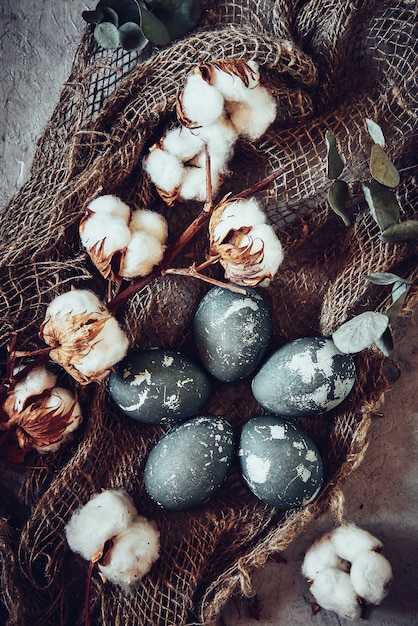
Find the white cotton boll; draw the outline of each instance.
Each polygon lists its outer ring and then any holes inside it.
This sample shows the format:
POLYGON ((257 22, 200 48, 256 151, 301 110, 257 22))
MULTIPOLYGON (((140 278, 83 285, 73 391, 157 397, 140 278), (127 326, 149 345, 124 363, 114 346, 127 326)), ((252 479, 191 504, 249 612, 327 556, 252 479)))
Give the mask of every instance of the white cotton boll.
MULTIPOLYGON (((186 201, 191 200, 204 202, 206 199, 206 169, 203 167, 186 167, 185 171, 179 191, 181 198, 186 201)), ((218 172, 215 172, 211 167, 211 177, 212 193, 215 194, 219 188, 220 180, 218 172)))
POLYGON ((317 573, 314 581, 310 587, 310 591, 315 598, 318 604, 324 609, 333 611, 342 617, 350 619, 359 619, 362 613, 362 609, 348 573, 332 568, 326 568, 317 573))
POLYGON ((224 210, 221 217, 214 228, 213 237, 215 241, 221 241, 226 237, 230 230, 238 230, 244 227, 251 227, 260 224, 265 223, 266 217, 264 213, 256 199, 253 197, 248 199, 228 204, 224 210))
POLYGON ((256 88, 259 83, 260 76, 257 63, 254 61, 250 61, 246 64, 251 68, 252 72, 248 72, 248 88, 238 75, 224 71, 219 68, 215 68, 213 74, 213 85, 218 89, 225 99, 227 101, 242 102, 246 102, 249 96, 249 92, 256 88))
POLYGON ((237 133, 251 140, 255 140, 261 137, 276 118, 276 102, 268 90, 262 87, 258 87, 249 91, 249 97, 247 101, 242 103, 232 103, 228 105, 228 112, 232 123, 237 133))
POLYGON ((386 557, 379 553, 367 550, 357 554, 351 565, 350 575, 353 586, 357 594, 368 603, 376 605, 380 604, 387 594, 393 577, 391 565, 386 557))
POLYGON ((116 319, 108 314, 108 317, 97 336, 95 338, 92 347, 85 357, 75 365, 77 370, 87 377, 93 377, 97 381, 103 380, 107 375, 111 367, 120 361, 126 356, 129 346, 129 341, 116 319), (103 372, 98 376, 95 375, 103 372))
POLYGON ((183 173, 183 164, 177 157, 163 150, 156 148, 150 152, 144 161, 144 168, 155 185, 164 191, 169 192, 175 189, 179 186, 183 173))
POLYGON ((313 581, 321 570, 328 568, 341 569, 341 560, 338 555, 328 533, 317 539, 306 552, 301 569, 303 577, 313 581))
POLYGON ((260 264, 263 272, 268 275, 274 276, 283 260, 284 256, 282 246, 272 227, 266 224, 257 224, 251 228, 248 234, 243 237, 240 242, 240 247, 244 248, 251 245, 251 253, 259 252, 263 247, 263 259, 260 264))
POLYGON ((162 149, 177 157, 180 161, 185 162, 189 161, 195 157, 203 148, 203 142, 198 133, 182 126, 180 126, 172 129, 166 133, 162 140, 162 149))
POLYGON ((123 587, 127 587, 130 585, 137 584, 143 576, 147 574, 153 564, 159 557, 160 542, 159 540, 160 534, 154 522, 151 521, 142 516, 138 515, 133 521, 131 525, 117 535, 113 541, 113 545, 109 555, 109 561, 105 566, 99 565, 100 572, 110 581, 123 587))
POLYGON ((168 227, 167 222, 163 216, 151 210, 138 210, 133 212, 129 226, 131 232, 143 231, 155 238, 161 243, 165 243, 168 235, 168 227))
MULTIPOLYGON (((228 162, 231 158, 238 135, 232 124, 222 117, 212 124, 201 128, 196 131, 205 144, 207 144, 212 170, 221 173, 226 173, 228 162)), ((205 168, 206 162, 205 149, 201 153, 201 160, 198 165, 205 168)))
POLYGON ((182 111, 186 118, 192 122, 193 126, 205 126, 212 123, 222 115, 224 110, 224 99, 220 92, 214 87, 210 85, 198 75, 194 73, 188 76, 186 83, 181 96, 182 111))
POLYGON ((94 213, 105 215, 110 215, 121 218, 127 223, 130 216, 130 207, 115 195, 107 195, 99 196, 89 203, 88 209, 94 213))
MULTIPOLYGON (((53 388, 56 382, 56 376, 44 367, 36 367, 30 370, 29 370, 24 379, 16 383, 11 394, 15 397, 14 409, 19 412, 23 410, 26 400, 32 396, 40 395, 45 390, 53 388)), ((21 368, 14 371, 15 375, 21 368)))
POLYGON ((114 217, 110 215, 102 215, 96 213, 83 222, 82 228, 80 228, 80 237, 82 245, 88 250, 103 242, 103 255, 110 256, 117 251, 122 250, 128 245, 131 234, 127 224, 121 217, 114 217))
POLYGON ((113 490, 109 489, 92 497, 89 502, 73 514, 65 528, 66 539, 72 551, 76 552, 89 561, 101 550, 107 541, 123 531, 130 525, 137 514, 132 498, 122 490, 113 490))
POLYGON ((331 532, 331 538, 338 554, 343 559, 352 562, 355 558, 357 554, 366 550, 374 550, 382 547, 382 543, 375 537, 365 530, 356 526, 355 524, 350 523, 338 527, 331 532))
POLYGON ((46 317, 61 317, 68 313, 75 315, 82 313, 91 312, 99 313, 101 315, 107 312, 106 308, 96 295, 92 292, 88 290, 78 289, 73 289, 58 296, 47 306, 46 317))
POLYGON ((152 271, 153 267, 161 261, 164 255, 165 247, 159 240, 146 232, 142 231, 137 231, 132 234, 131 240, 122 258, 119 273, 125 278, 133 278, 139 276, 146 276, 152 271))
POLYGON ((73 431, 77 430, 82 418, 81 407, 72 394, 67 389, 59 387, 52 387, 50 396, 43 404, 43 408, 47 411, 56 411, 58 420, 60 415, 68 414, 67 419, 67 425, 64 432, 61 433, 60 440, 47 445, 39 446, 34 446, 34 449, 41 453, 48 452, 54 452, 58 450, 61 445, 73 431))

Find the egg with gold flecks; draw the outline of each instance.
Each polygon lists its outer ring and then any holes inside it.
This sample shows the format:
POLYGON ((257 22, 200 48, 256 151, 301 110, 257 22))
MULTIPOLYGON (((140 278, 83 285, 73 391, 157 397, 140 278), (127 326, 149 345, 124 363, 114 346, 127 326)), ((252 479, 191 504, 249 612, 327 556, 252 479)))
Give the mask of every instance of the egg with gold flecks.
POLYGON ((179 352, 159 348, 140 351, 132 351, 119 363, 115 367, 109 378, 109 393, 113 401, 120 410, 128 416, 138 421, 150 424, 156 424, 183 421, 198 413, 207 402, 211 392, 211 385, 208 375, 190 359, 179 352))
POLYGON ((235 454, 235 437, 231 426, 224 418, 213 415, 205 415, 196 417, 176 426, 162 437, 150 453, 147 459, 144 472, 144 486, 149 496, 162 508, 172 511, 186 511, 205 504, 221 487, 226 477, 235 454))
POLYGON ((351 355, 340 352, 331 339, 324 337, 303 337, 290 342, 281 347, 266 361, 252 381, 252 391, 255 398, 263 408, 278 415, 293 417, 314 415, 329 411, 340 404, 349 394, 355 382, 356 372, 354 361, 351 355))
POLYGON ((314 500, 319 493, 323 484, 323 464, 318 448, 309 436, 290 422, 277 416, 256 416, 245 423, 242 429, 238 453, 243 477, 249 488, 259 499, 268 504, 281 509, 288 509, 303 506, 314 500))

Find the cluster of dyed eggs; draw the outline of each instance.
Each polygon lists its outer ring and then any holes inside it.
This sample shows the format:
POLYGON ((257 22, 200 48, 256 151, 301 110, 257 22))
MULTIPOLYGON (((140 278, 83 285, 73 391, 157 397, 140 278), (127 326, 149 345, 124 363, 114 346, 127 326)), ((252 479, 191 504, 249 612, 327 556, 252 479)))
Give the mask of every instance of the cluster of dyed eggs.
POLYGON ((224 482, 234 459, 238 457, 243 478, 249 489, 263 502, 282 509, 304 506, 317 496, 323 484, 324 474, 320 452, 312 439, 289 419, 320 414, 329 411, 341 403, 349 394, 355 382, 356 370, 351 355, 341 353, 329 337, 306 337, 289 342, 267 357, 272 326, 268 307, 259 293, 249 287, 244 295, 219 287, 214 287, 207 293, 198 306, 194 319, 194 342, 199 359, 195 361, 176 351, 161 348, 131 352, 115 368, 109 379, 109 394, 118 408, 133 419, 150 424, 173 424, 172 428, 159 440, 147 458, 144 474, 145 489, 153 500, 168 511, 185 511, 204 504, 217 492, 224 482), (252 393, 260 406, 272 414, 254 416, 243 425, 238 437, 227 420, 220 416, 204 414, 204 408, 210 397, 214 381, 229 382, 251 378, 252 393))

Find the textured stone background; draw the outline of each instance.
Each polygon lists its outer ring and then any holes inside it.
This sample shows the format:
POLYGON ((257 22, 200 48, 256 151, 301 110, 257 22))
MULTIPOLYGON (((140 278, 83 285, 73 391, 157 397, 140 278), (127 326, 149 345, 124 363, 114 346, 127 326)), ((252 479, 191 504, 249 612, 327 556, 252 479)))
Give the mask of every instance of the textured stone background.
MULTIPOLYGON (((395 328, 395 350, 392 356, 402 368, 401 377, 387 397, 380 417, 374 418, 370 436, 370 446, 364 461, 345 484, 346 518, 368 529, 383 540, 386 554, 392 562, 395 580, 389 597, 368 615, 368 623, 374 626, 410 626, 418 624, 418 403, 417 398, 418 376, 418 344, 416 315, 398 323, 395 328)), ((93 8, 95 3, 86 3, 79 0, 32 1, 28 0, 2 0, 0 10, 0 93, 3 106, 0 121, 1 150, 0 157, 0 204, 4 204, 27 177, 36 141, 54 106, 63 83, 68 75, 73 53, 84 25, 81 15, 82 9, 93 8)), ((326 515, 286 551, 287 564, 268 563, 265 568, 254 574, 254 588, 259 598, 259 620, 251 616, 247 604, 233 599, 225 608, 221 621, 224 626, 334 626, 352 623, 324 610, 312 617, 307 585, 299 573, 304 551, 319 533, 332 527, 332 519, 326 515)))

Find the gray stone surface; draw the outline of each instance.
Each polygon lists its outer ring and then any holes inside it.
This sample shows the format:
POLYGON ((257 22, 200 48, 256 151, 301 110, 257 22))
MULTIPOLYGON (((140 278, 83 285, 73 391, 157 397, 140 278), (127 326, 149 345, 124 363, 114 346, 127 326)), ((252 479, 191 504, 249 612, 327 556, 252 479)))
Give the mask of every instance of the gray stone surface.
MULTIPOLYGON (((368 615, 368 623, 374 626, 411 626, 418 623, 418 482, 417 440, 418 436, 418 407, 417 396, 418 370, 417 316, 396 324, 395 330, 395 349, 393 357, 401 367, 401 377, 385 400, 381 416, 373 418, 369 448, 363 462, 345 484, 346 518, 366 528, 383 540, 385 553, 391 561, 395 578, 390 595, 368 615)), ((2 205, 19 187, 27 177, 36 141, 56 102, 63 82, 67 77, 73 53, 84 25, 80 11, 93 6, 78 0, 58 0, 54 2, 21 0, 14 2, 3 0, 0 7, 0 94, 3 107, 0 119, 1 152, 0 169, 0 201, 2 205)), ((262 569, 254 573, 254 589, 258 594, 260 605, 259 619, 252 618, 246 606, 237 599, 228 602, 220 621, 226 626, 316 626, 345 624, 350 622, 324 610, 312 616, 307 585, 299 573, 304 551, 318 534, 332 526, 333 520, 325 515, 296 541, 286 552, 287 564, 269 563, 262 569)))

